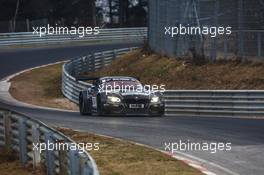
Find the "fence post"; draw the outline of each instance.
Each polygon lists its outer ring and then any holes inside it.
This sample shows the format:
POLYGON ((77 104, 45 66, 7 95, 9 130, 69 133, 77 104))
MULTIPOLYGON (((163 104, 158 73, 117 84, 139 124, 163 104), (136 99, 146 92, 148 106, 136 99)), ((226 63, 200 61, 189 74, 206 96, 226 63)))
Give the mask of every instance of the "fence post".
POLYGON ((26 127, 25 118, 19 118, 19 153, 20 161, 22 165, 26 165, 27 161, 27 144, 26 135, 27 131, 26 127))
POLYGON ((117 57, 117 54, 115 48, 113 51, 113 59, 114 61, 117 57))
POLYGON ((4 129, 5 143, 5 147, 7 150, 11 149, 11 115, 12 115, 10 111, 6 112, 5 111, 3 117, 4 125, 4 129))
MULTIPOLYGON (((83 56, 81 59, 80 63, 81 63, 80 69, 82 69, 77 73, 80 74, 80 72, 81 72, 85 69, 83 68, 87 68, 86 63, 88 59, 88 57, 87 56, 83 56)), ((78 65, 78 67, 79 67, 79 66, 78 65)))
MULTIPOLYGON (((217 36, 213 38, 211 37, 212 42, 211 45, 212 45, 211 50, 211 58, 212 62, 215 62, 217 58, 217 36)), ((215 0, 214 9, 214 22, 212 22, 216 25, 214 26, 218 26, 218 20, 219 4, 219 0, 215 0)))
POLYGON ((91 60, 92 62, 91 67, 92 65, 91 70, 94 71, 95 71, 95 56, 94 52, 91 56, 91 60))
POLYGON ((74 60, 72 66, 73 64, 73 75, 74 77, 78 76, 78 71, 77 66, 79 65, 76 64, 76 60, 74 60))
POLYGON ((90 70, 90 65, 91 55, 87 55, 86 57, 85 66, 85 71, 89 72, 90 70))
POLYGON ((257 35, 257 40, 258 44, 257 42, 258 47, 257 45, 258 51, 258 57, 260 58, 262 54, 261 51, 262 47, 262 43, 261 38, 262 40, 261 36, 261 32, 258 32, 257 35))
POLYGON ((242 58, 243 61, 244 59, 244 34, 242 30, 243 30, 243 9, 244 5, 243 4, 244 0, 239 0, 238 5, 239 5, 238 16, 238 30, 239 28, 238 35, 238 46, 239 52, 238 56, 242 58))
POLYGON ((28 17, 26 20, 27 32, 30 32, 30 23, 28 17))
POLYGON ((105 53, 103 52, 101 52, 101 67, 100 68, 104 67, 105 63, 105 53))
POLYGON ((53 155, 54 148, 54 144, 51 149, 49 146, 49 145, 53 143, 52 138, 52 134, 49 132, 45 132, 45 136, 46 150, 46 158, 47 174, 49 175, 53 175, 54 173, 54 166, 55 168, 54 159, 54 153, 53 155))
POLYGON ((93 170, 91 168, 87 159, 88 158, 82 157, 81 156, 80 163, 81 171, 81 175, 83 175, 92 174, 93 170))
MULTIPOLYGON (((36 145, 40 143, 40 142, 39 136, 40 138, 39 130, 39 124, 35 123, 33 123, 32 128, 32 140, 33 140, 32 144, 36 145)), ((37 149, 33 149, 33 168, 37 168, 39 166, 41 159, 40 155, 40 151, 37 149)))
POLYGON ((81 174, 79 172, 79 166, 80 168, 79 163, 79 161, 78 150, 70 150, 69 154, 71 155, 69 155, 70 159, 70 169, 71 175, 77 175, 81 174))
POLYGON ((228 48, 227 44, 228 44, 227 40, 227 36, 226 35, 222 36, 224 37, 224 60, 227 60, 228 56, 228 48))
POLYGON ((59 166, 60 168, 59 175, 63 175, 68 174, 68 168, 69 170, 68 166, 67 151, 68 150, 59 149, 59 166))

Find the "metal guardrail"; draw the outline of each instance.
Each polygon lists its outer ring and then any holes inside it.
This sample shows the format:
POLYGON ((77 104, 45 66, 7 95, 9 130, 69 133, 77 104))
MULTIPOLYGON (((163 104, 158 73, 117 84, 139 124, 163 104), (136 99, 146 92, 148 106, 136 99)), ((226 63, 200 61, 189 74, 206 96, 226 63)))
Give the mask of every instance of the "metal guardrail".
POLYGON ((62 91, 65 97, 66 97, 73 102, 77 104, 79 103, 79 93, 84 89, 90 86, 90 84, 85 82, 76 80, 76 76, 81 74, 85 72, 94 71, 110 64, 113 60, 122 55, 137 48, 138 47, 134 47, 130 48, 118 49, 115 50, 100 52, 85 56, 78 58, 73 59, 63 65, 62 78, 62 91))
MULTIPOLYGON (((164 93, 165 101, 165 116, 213 116, 226 117, 235 116, 241 117, 245 116, 248 117, 252 116, 253 117, 264 116, 264 91, 223 90, 168 90, 164 93)), ((97 53, 84 57, 74 59, 67 63, 63 66, 62 81, 62 91, 65 96, 72 101, 78 104, 78 100, 79 92, 91 85, 81 81, 77 81, 74 77, 85 72, 93 71, 107 65, 118 56, 135 48, 130 49, 124 49, 97 53)))
POLYGON ((168 116, 201 116, 226 117, 224 116, 231 117, 264 117, 264 90, 188 90, 170 90, 165 92, 166 114, 168 116))
POLYGON ((99 42, 112 42, 110 43, 119 42, 137 42, 142 43, 147 37, 147 28, 142 27, 140 28, 126 28, 104 29, 99 29, 100 33, 96 35, 85 35, 84 37, 80 38, 78 34, 65 34, 49 35, 45 35, 41 37, 37 34, 33 34, 33 32, 10 33, 0 33, 0 45, 4 46, 17 45, 40 44, 64 43, 69 42, 86 42, 90 43, 99 42))
POLYGON ((34 168, 38 167, 39 165, 44 164, 47 170, 47 174, 50 175, 60 174, 67 175, 67 174, 74 175, 99 175, 97 167, 95 162, 88 152, 82 150, 81 152, 76 149, 68 150, 47 149, 41 153, 39 150, 35 149, 33 144, 44 143, 58 143, 70 144, 75 143, 71 139, 59 132, 49 127, 43 123, 37 120, 31 118, 25 115, 12 111, 5 109, 0 109, 0 147, 10 150, 12 150, 18 153, 20 161, 22 165, 28 165, 32 164, 34 168))

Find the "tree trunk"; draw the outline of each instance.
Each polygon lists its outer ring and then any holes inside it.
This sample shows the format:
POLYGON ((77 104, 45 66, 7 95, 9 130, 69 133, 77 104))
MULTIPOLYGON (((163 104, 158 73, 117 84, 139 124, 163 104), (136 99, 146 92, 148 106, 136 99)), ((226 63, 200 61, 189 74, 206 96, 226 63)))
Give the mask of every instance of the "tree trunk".
POLYGON ((112 1, 114 0, 109 0, 109 13, 110 23, 111 27, 113 23, 113 12, 112 1))
POLYGON ((13 32, 15 32, 16 28, 16 20, 19 8, 20 2, 20 0, 17 0, 15 14, 14 13, 13 24, 13 30, 12 28, 13 32))
POLYGON ((119 0, 119 22, 121 27, 124 27, 127 22, 128 12, 128 8, 129 4, 128 0, 119 0))
POLYGON ((89 25, 94 26, 96 26, 96 13, 95 0, 90 0, 92 1, 88 1, 88 21, 89 25))

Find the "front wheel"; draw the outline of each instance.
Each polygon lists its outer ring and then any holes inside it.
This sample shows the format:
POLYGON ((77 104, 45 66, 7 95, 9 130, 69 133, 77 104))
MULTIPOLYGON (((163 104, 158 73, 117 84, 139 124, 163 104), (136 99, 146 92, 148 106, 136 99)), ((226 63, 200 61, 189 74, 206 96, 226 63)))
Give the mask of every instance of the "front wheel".
POLYGON ((90 115, 91 113, 89 109, 89 105, 88 100, 84 98, 83 94, 81 94, 79 98, 79 110, 81 115, 90 115))
POLYGON ((103 110, 103 105, 101 101, 101 97, 99 96, 97 96, 97 114, 95 115, 101 116, 105 115, 104 108, 103 110))

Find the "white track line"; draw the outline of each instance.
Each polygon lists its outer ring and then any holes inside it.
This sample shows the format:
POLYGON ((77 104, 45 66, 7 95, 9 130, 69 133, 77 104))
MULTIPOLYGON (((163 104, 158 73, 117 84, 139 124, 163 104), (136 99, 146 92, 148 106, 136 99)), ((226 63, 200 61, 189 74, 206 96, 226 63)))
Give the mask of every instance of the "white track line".
POLYGON ((31 104, 26 103, 21 101, 19 101, 13 98, 11 94, 9 93, 9 89, 11 85, 11 84, 10 80, 17 76, 27 72, 31 71, 35 69, 43 68, 48 66, 52 66, 53 65, 68 62, 66 61, 61 61, 57 62, 40 66, 39 66, 32 68, 26 69, 14 74, 8 76, 2 79, 1 78, 0 85, 0 92, 5 93, 5 97, 6 96, 10 97, 7 99, 11 101, 9 101, 12 105, 16 105, 18 106, 32 108, 48 110, 54 111, 69 112, 77 112, 77 111, 61 109, 57 108, 44 107, 31 104))
MULTIPOLYGON (((136 145, 141 146, 155 150, 168 155, 171 156, 171 157, 184 162, 190 166, 202 172, 203 174, 208 175, 218 175, 218 174, 207 169, 206 167, 202 166, 202 164, 206 164, 216 168, 230 175, 240 175, 228 169, 216 164, 200 158, 184 153, 176 151, 177 155, 173 155, 165 151, 155 148, 151 146, 139 143, 132 141, 125 140, 120 138, 116 138, 114 137, 101 134, 93 133, 94 134, 100 136, 117 140, 131 143, 136 145)), ((80 132, 85 132, 87 133, 89 131, 81 130, 74 130, 80 132)), ((66 129, 68 129, 67 127, 66 129)), ((219 175, 221 175, 220 173, 219 175)))

